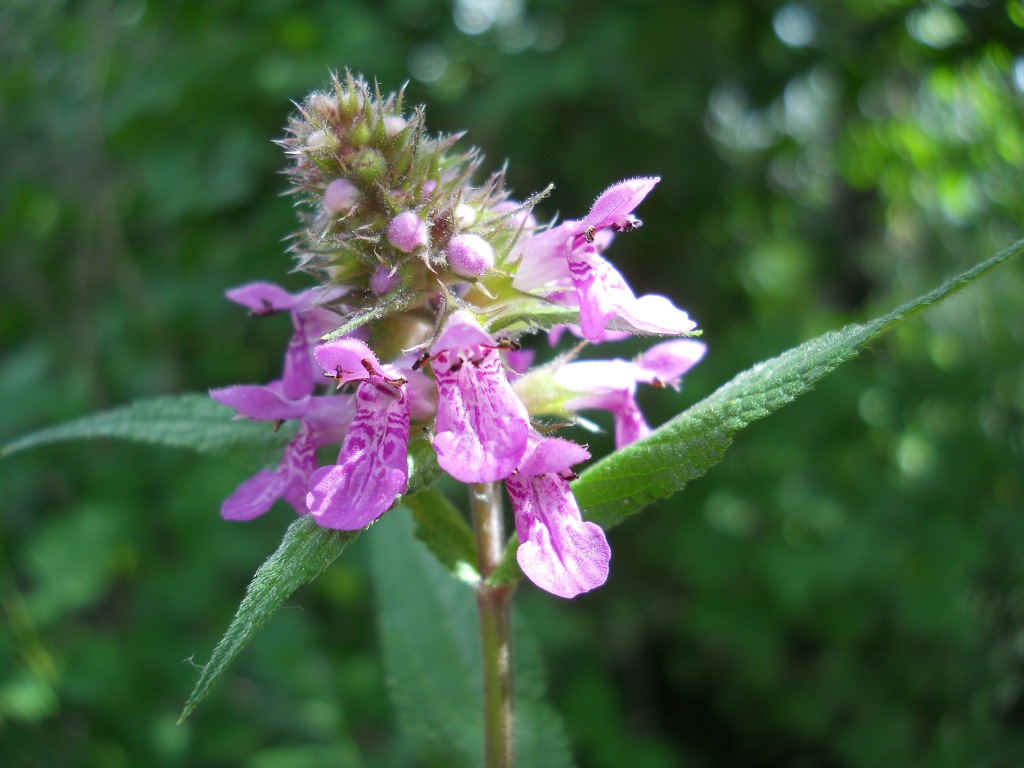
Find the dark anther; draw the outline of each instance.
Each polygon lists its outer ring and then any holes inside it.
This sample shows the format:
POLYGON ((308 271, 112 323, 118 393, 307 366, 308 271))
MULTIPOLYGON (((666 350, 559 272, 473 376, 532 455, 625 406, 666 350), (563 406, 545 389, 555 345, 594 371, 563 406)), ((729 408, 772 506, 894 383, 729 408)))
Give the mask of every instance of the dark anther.
POLYGON ((265 298, 261 299, 262 309, 256 309, 250 310, 249 315, 251 317, 261 317, 276 313, 278 311, 268 299, 265 298))
POLYGON ((666 388, 666 383, 658 377, 654 377, 650 382, 651 385, 657 388, 666 388))
POLYGON ((521 351, 521 345, 516 341, 507 337, 500 337, 496 343, 496 348, 500 350, 513 351, 521 351))
POLYGON ((285 419, 278 419, 273 421, 273 430, 275 433, 279 431, 280 427, 285 423, 285 419))
POLYGON ((424 352, 415 361, 412 366, 412 370, 418 370, 426 364, 430 358, 429 352, 424 352))
POLYGON ((595 239, 596 234, 596 230, 595 226, 591 225, 586 229, 584 234, 585 238, 588 243, 593 243, 595 239))
POLYGON ((612 227, 613 231, 618 232, 628 233, 640 228, 642 225, 642 220, 630 215, 625 224, 621 225, 613 224, 612 227))
POLYGON ((578 479, 579 475, 571 470, 566 470, 558 475, 563 479, 567 481, 572 481, 578 479))

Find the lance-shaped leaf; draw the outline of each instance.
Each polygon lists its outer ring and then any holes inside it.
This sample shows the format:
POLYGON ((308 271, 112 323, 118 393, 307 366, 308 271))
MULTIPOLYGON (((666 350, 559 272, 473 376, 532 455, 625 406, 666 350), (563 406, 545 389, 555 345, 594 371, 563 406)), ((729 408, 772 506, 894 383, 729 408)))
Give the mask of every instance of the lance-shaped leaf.
MULTIPOLYGON (((670 420, 647 437, 613 453, 587 468, 571 486, 584 518, 609 529, 658 500, 674 494, 723 459, 735 433, 752 422, 766 416, 810 390, 816 382, 896 324, 953 295, 998 266, 1024 253, 1024 241, 1019 242, 926 294, 877 319, 824 334, 742 372, 705 399, 670 420)), ((513 534, 498 570, 487 580, 493 584, 509 584, 521 575, 514 558, 519 539, 513 534)))
MULTIPOLYGON (((258 569, 228 629, 216 647, 208 663, 202 667, 200 678, 188 700, 179 721, 183 721, 209 692, 212 686, 255 634, 271 617, 297 588, 319 576, 362 531, 340 531, 319 527, 311 515, 305 515, 291 524, 274 554, 258 569)), ((410 447, 408 459, 409 473, 409 492, 416 493, 434 481, 440 472, 435 460, 431 460, 432 452, 423 448, 424 441, 415 441, 410 447)))
POLYGON ((297 588, 320 575, 360 532, 338 531, 318 527, 311 516, 307 515, 294 521, 289 527, 279 547, 257 571, 226 633, 216 647, 208 663, 202 667, 200 678, 186 704, 179 721, 183 721, 209 692, 210 688, 249 641, 256 631, 263 626, 297 588))
POLYGON ((1002 263, 1024 252, 1023 240, 932 291, 875 320, 828 332, 743 372, 702 401, 667 422, 649 436, 591 465, 572 486, 584 517, 608 529, 652 503, 678 491, 722 460, 735 432, 774 411, 811 389, 815 382, 858 353, 862 348, 899 322, 956 293, 1002 263))
POLYGON ((194 450, 199 452, 231 458, 250 468, 257 468, 278 459, 283 448, 294 435, 294 428, 290 424, 275 432, 272 424, 235 418, 234 411, 215 401, 205 394, 191 393, 145 400, 43 429, 10 442, 0 450, 0 457, 47 444, 72 440, 113 438, 194 450))

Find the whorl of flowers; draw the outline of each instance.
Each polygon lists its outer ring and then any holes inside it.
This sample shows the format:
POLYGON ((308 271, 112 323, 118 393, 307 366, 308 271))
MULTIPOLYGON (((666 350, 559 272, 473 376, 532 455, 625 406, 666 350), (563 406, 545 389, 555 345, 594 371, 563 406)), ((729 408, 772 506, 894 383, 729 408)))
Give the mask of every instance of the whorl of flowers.
POLYGON ((582 519, 571 491, 572 466, 591 457, 585 448, 555 435, 538 416, 573 422, 580 410, 603 409, 614 415, 617 448, 650 432, 634 398, 637 384, 679 387, 681 376, 704 355, 704 344, 691 338, 662 342, 634 360, 574 361, 574 351, 531 371, 529 351, 521 350, 521 336, 544 330, 553 343, 566 329, 595 344, 635 333, 692 336, 696 324, 662 295, 635 296, 622 275, 602 255, 615 235, 641 226, 633 211, 659 180, 641 177, 617 183, 601 194, 585 218, 540 228, 531 211, 543 193, 521 202, 511 199, 500 172, 476 186, 472 180, 482 161, 477 150, 457 151, 458 136, 428 136, 421 108, 405 111, 401 92, 385 96, 348 72, 330 90, 311 93, 291 120, 282 145, 292 161, 288 171, 304 222, 291 247, 300 268, 321 278, 322 287, 293 295, 269 283, 255 283, 227 292, 254 315, 289 313, 294 327, 281 378, 266 385, 243 385, 213 390, 211 395, 246 417, 273 422, 296 421, 299 427, 276 469, 263 470, 242 484, 225 502, 221 512, 227 519, 249 519, 265 512, 279 497, 330 529, 357 530, 379 517, 407 490, 409 441, 431 440, 440 467, 460 482, 475 484, 505 481, 520 541, 518 560, 527 577, 551 593, 569 598, 605 582, 611 553, 602 529, 582 519), (341 443, 337 462, 317 467, 317 448, 341 443))

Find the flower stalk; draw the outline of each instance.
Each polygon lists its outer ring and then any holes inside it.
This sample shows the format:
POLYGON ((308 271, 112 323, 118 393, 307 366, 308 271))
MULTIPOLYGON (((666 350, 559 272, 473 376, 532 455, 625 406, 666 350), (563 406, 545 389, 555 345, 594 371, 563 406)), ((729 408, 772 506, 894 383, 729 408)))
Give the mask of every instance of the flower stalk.
POLYGON ((510 609, 514 585, 491 586, 487 580, 501 562, 504 543, 504 529, 500 488, 497 483, 471 484, 470 496, 479 570, 481 578, 475 589, 480 623, 483 671, 484 731, 484 765, 488 768, 510 768, 514 763, 514 739, 513 666, 510 609))

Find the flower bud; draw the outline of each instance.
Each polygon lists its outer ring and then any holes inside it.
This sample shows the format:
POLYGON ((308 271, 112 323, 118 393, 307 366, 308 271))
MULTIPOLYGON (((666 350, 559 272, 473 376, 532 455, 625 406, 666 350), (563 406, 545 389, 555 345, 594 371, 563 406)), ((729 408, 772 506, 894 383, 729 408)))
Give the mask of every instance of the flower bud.
POLYGON ((386 160, 380 153, 373 149, 365 149, 357 155, 352 164, 352 168, 360 179, 368 183, 377 183, 384 179, 388 172, 388 168, 386 160))
POLYGON ((370 288, 376 295, 381 296, 385 295, 393 290, 401 280, 396 270, 385 265, 379 266, 370 279, 370 288))
POLYGON ((451 239, 446 249, 446 253, 449 265, 452 271, 463 277, 471 278, 481 276, 494 266, 494 255, 493 250, 489 243, 480 236, 468 233, 459 235, 451 239))
POLYGON ((389 225, 387 232, 387 238, 392 246, 405 253, 411 253, 414 249, 427 245, 428 233, 426 223, 415 213, 411 211, 405 211, 394 218, 389 225))
POLYGON ((383 123, 385 135, 389 138, 392 138, 401 132, 407 125, 406 119, 396 115, 390 115, 383 118, 383 123))
POLYGON ((476 222, 479 216, 479 209, 465 203, 461 203, 456 207, 455 214, 456 221, 461 228, 469 228, 476 222))
POLYGON ((323 199, 323 206, 325 210, 332 214, 336 215, 349 212, 359 199, 359 193, 355 185, 345 179, 336 179, 327 186, 323 199))
POLYGON ((329 136, 324 130, 317 130, 310 134, 306 140, 306 144, 309 149, 316 149, 327 146, 329 143, 329 136))

